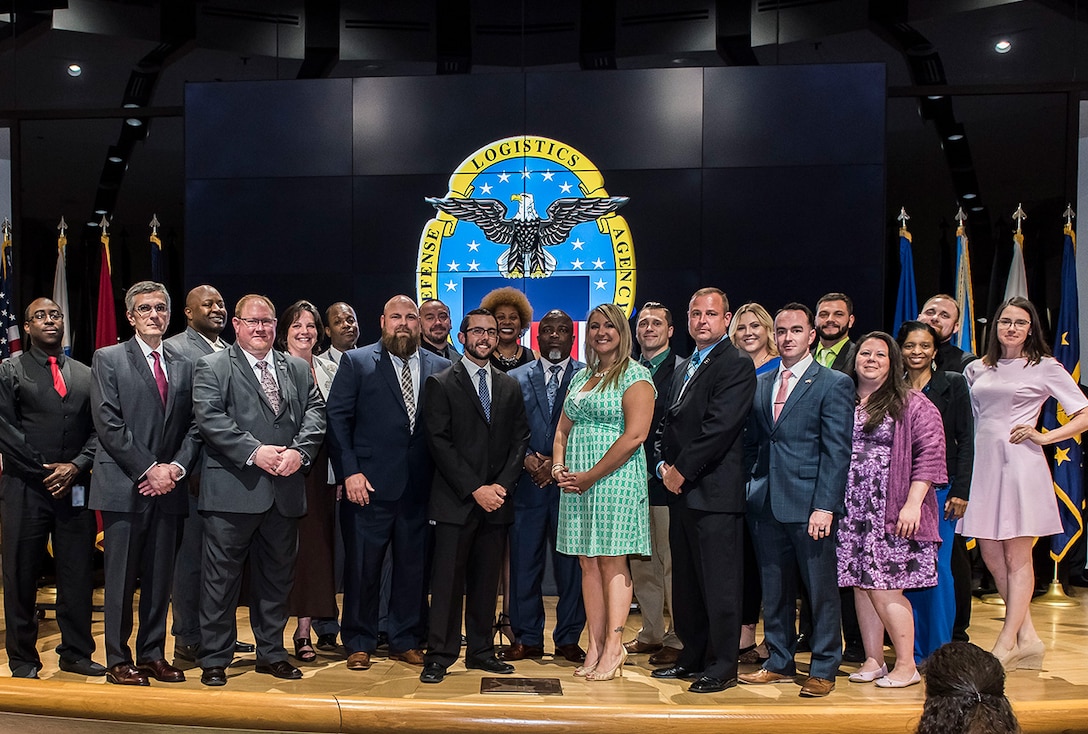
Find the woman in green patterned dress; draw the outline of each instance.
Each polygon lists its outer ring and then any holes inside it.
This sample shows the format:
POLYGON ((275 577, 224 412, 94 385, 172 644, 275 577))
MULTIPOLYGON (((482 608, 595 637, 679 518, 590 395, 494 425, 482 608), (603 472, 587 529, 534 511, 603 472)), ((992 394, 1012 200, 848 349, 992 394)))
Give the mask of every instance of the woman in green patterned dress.
POLYGON ((602 304, 588 316, 586 340, 586 367, 572 379, 557 430, 553 450, 553 475, 563 492, 560 503, 556 548, 562 553, 579 556, 588 635, 586 662, 574 672, 591 680, 609 680, 621 674, 626 655, 621 641, 632 599, 632 583, 626 555, 650 555, 646 458, 643 448, 652 420, 655 392, 650 372, 630 358, 632 339, 627 319, 616 304, 602 304))

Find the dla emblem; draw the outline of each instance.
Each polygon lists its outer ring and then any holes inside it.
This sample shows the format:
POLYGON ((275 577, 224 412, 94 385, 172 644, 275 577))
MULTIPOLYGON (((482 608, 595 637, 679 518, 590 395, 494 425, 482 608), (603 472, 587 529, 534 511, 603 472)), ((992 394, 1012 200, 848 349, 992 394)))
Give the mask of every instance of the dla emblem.
MULTIPOLYGON (((446 196, 425 198, 438 212, 421 233, 417 272, 418 299, 438 298, 449 306, 455 332, 464 313, 478 306, 483 296, 497 287, 512 286, 523 289, 534 307, 534 325, 549 310, 559 307, 580 323, 595 306, 607 302, 617 303, 628 317, 632 313, 635 294, 635 258, 628 223, 615 211, 628 202, 626 197, 608 195, 600 172, 580 151, 564 143, 544 137, 528 135, 497 140, 469 155, 451 175, 446 196)), ((523 342, 535 346, 535 327, 523 342)))

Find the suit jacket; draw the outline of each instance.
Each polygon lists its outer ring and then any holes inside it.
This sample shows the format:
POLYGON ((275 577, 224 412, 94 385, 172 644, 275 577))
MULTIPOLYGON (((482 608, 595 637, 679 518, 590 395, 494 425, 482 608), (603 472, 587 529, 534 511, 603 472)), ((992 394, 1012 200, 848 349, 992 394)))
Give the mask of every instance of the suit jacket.
POLYGON ((204 356, 214 353, 214 347, 190 325, 184 331, 164 341, 194 363, 204 356))
MULTIPOLYGON (((701 511, 743 513, 746 508, 742 434, 756 386, 755 370, 751 359, 740 353, 726 337, 702 361, 680 396, 685 369, 677 369, 671 385, 669 403, 659 429, 654 453, 658 459, 676 467, 685 478, 679 499, 692 509, 701 511)), ((678 501, 670 492, 669 503, 678 501)))
POLYGON ((813 510, 822 509, 841 515, 845 513, 844 496, 851 456, 854 402, 854 384, 846 375, 821 366, 813 360, 808 369, 802 374, 783 407, 777 422, 772 419, 772 387, 778 372, 772 371, 760 376, 745 436, 746 460, 751 476, 748 494, 749 512, 759 512, 768 501, 775 519, 783 523, 807 523, 813 510))
POLYGON ((422 422, 426 398, 424 386, 428 377, 448 367, 450 362, 420 348, 420 394, 416 396, 415 430, 411 431, 398 375, 390 356, 379 342, 344 353, 330 391, 327 409, 330 458, 336 476, 341 483, 348 475, 363 473, 375 488, 374 501, 396 501, 403 498, 425 504, 430 491, 433 467, 422 422))
POLYGON ((972 353, 963 351, 953 344, 950 339, 937 345, 937 352, 935 360, 937 370, 940 371, 962 373, 966 365, 979 358, 972 353))
POLYGON ((477 504, 472 493, 484 484, 499 484, 507 490, 506 499, 502 507, 485 515, 488 522, 505 524, 513 521, 514 511, 513 498, 529 439, 529 432, 524 403, 516 380, 492 367, 491 421, 486 420, 474 380, 470 376, 462 359, 449 368, 427 379, 425 418, 426 430, 436 467, 430 500, 430 519, 440 522, 463 525, 477 504))
MULTIPOLYGON (((837 355, 830 368, 832 370, 853 376, 855 369, 855 364, 857 345, 855 341, 848 341, 840 350, 837 355)), ((813 346, 812 353, 815 359, 818 343, 818 341, 813 346)))
POLYGON ((656 391, 652 423, 644 447, 648 465, 648 483, 649 503, 653 506, 663 506, 667 504, 668 492, 656 474, 655 445, 657 432, 669 404, 670 390, 673 377, 677 368, 684 370, 687 359, 671 351, 669 356, 659 365, 657 370, 653 375, 653 381, 656 391))
POLYGON ((303 470, 286 477, 270 475, 248 460, 262 444, 280 445, 299 450, 304 458, 304 468, 315 459, 325 432, 324 402, 314 382, 309 366, 300 359, 272 350, 266 358, 274 366, 281 396, 279 412, 273 411, 252 368, 241 347, 236 345, 203 358, 197 363, 194 381, 196 423, 205 442, 205 454, 201 470, 199 509, 203 511, 261 514, 275 505, 285 517, 301 517, 306 511, 303 470))
POLYGON ((177 463, 189 471, 200 449, 200 439, 193 425, 193 367, 191 362, 169 345, 164 344, 162 350, 168 381, 167 401, 164 408, 153 374, 135 336, 125 342, 99 349, 93 354, 91 395, 94 423, 99 440, 88 497, 88 508, 117 512, 139 512, 158 501, 169 514, 188 515, 188 500, 186 492, 177 488, 165 495, 149 498, 139 494, 137 486, 147 470, 156 463, 177 463))
POLYGON ((937 370, 933 375, 924 393, 940 412, 945 433, 947 471, 951 486, 948 496, 969 500, 974 454, 974 418, 971 406, 969 389, 965 379, 961 374, 937 370))
POLYGON ((86 483, 98 444, 94 429, 91 407, 91 371, 89 367, 63 355, 58 358, 58 365, 67 387, 67 395, 63 398, 55 391, 46 353, 32 345, 29 350, 0 364, 0 452, 4 458, 4 477, 19 479, 44 491, 42 480, 49 474, 43 467, 43 463, 70 462, 77 466, 80 472, 73 484, 86 483))

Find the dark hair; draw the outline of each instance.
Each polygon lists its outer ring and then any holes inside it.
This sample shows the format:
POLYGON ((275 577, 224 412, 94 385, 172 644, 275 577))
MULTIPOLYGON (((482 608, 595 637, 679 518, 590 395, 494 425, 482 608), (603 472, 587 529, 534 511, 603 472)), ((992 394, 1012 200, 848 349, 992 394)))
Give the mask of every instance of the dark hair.
POLYGON ((469 324, 471 316, 488 316, 494 319, 494 315, 490 310, 483 308, 476 308, 465 313, 461 322, 459 329, 459 334, 465 334, 469 324))
POLYGON ((277 332, 274 347, 279 350, 287 353, 287 335, 290 327, 298 317, 301 312, 309 312, 313 317, 317 333, 317 337, 312 349, 312 354, 318 354, 323 340, 323 324, 318 309, 310 302, 306 300, 299 300, 285 309, 278 320, 277 325, 277 332))
MULTIPOLYGON (((864 342, 874 339, 884 342, 888 350, 889 366, 888 375, 883 384, 876 389, 868 398, 865 408, 867 418, 863 427, 864 432, 870 433, 878 427, 889 414, 896 422, 901 418, 909 398, 910 389, 905 380, 902 369, 896 367, 902 365, 901 349, 888 333, 880 331, 873 331, 861 337, 856 344, 858 355, 864 342)), ((856 366, 855 365, 854 376, 855 386, 858 381, 856 366)))
POLYGON ((835 292, 831 292, 824 295, 818 300, 816 305, 818 310, 821 303, 833 301, 842 301, 846 304, 848 315, 853 315, 854 311, 854 307, 852 299, 844 293, 835 292))
POLYGON ((897 344, 901 347, 910 333, 917 331, 924 331, 929 333, 934 341, 934 347, 940 343, 940 335, 933 326, 927 323, 915 320, 909 320, 902 323, 897 335, 896 340, 897 344))
POLYGON ((807 319, 808 323, 810 329, 814 328, 814 315, 811 309, 802 303, 796 302, 789 302, 781 307, 775 314, 775 321, 779 315, 785 311, 800 311, 804 313, 807 319))
POLYGON ((998 338, 998 326, 997 322, 1006 308, 1015 307, 1025 310, 1029 313, 1030 321, 1029 330, 1022 351, 1028 365, 1038 364, 1043 357, 1052 355, 1051 351, 1043 337, 1038 313, 1034 305, 1027 299, 1015 295, 1001 304, 997 309, 990 325, 990 330, 986 352, 983 357, 984 364, 993 368, 1002 357, 1002 348, 998 338))
POLYGON ((652 301, 646 301, 639 310, 639 313, 647 309, 664 311, 665 315, 665 319, 669 327, 673 327, 673 317, 670 309, 660 302, 652 301))
POLYGON ((917 734, 1018 734, 1021 730, 1008 700, 1004 694, 1005 672, 996 657, 973 644, 964 642, 950 642, 935 650, 921 666, 925 676, 926 698, 922 715, 916 730, 917 734))

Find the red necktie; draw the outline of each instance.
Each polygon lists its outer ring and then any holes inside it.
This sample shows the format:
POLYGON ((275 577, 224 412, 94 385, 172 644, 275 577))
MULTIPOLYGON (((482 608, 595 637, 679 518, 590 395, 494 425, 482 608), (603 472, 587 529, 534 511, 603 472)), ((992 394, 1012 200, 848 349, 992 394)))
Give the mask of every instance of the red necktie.
POLYGON ((166 377, 160 362, 160 356, 157 352, 153 351, 151 355, 154 361, 153 370, 155 380, 164 408, 167 402, 168 386, 166 377))
POLYGON ((774 421, 777 422, 788 395, 789 381, 793 374, 787 369, 782 371, 780 378, 780 383, 774 403, 773 410, 774 421))
POLYGON ((54 388, 61 398, 66 398, 67 390, 56 356, 48 356, 47 361, 50 367, 54 388))

